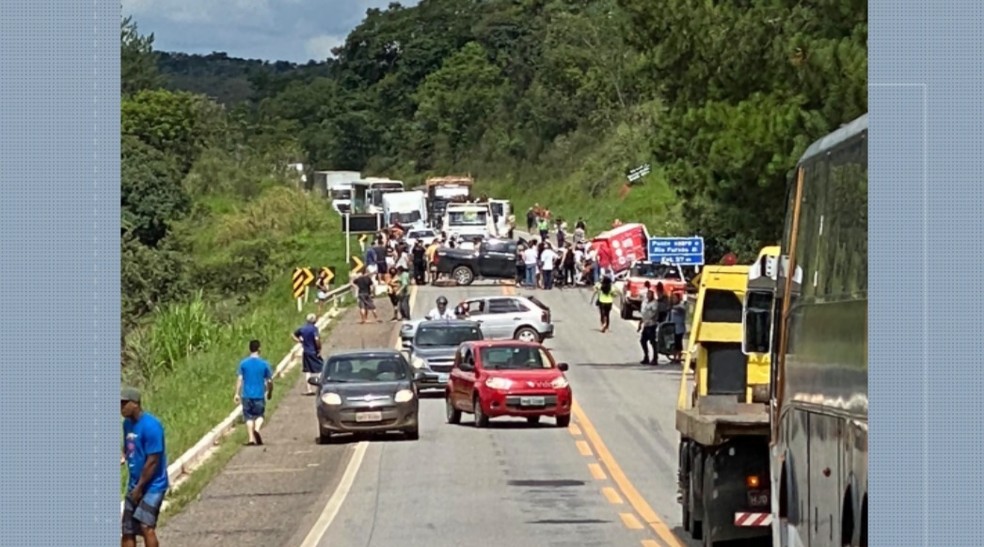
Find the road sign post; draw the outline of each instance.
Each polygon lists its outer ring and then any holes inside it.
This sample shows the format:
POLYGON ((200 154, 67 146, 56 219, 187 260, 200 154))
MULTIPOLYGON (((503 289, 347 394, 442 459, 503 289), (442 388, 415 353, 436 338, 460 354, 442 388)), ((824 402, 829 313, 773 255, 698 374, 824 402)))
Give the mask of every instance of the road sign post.
POLYGON ((704 264, 704 241, 702 237, 695 236, 693 237, 653 237, 648 239, 648 261, 655 263, 671 264, 683 266, 700 266, 704 264))
POLYGON ((345 222, 345 232, 346 252, 346 256, 351 256, 351 235, 350 214, 346 213, 343 218, 343 222, 345 222))

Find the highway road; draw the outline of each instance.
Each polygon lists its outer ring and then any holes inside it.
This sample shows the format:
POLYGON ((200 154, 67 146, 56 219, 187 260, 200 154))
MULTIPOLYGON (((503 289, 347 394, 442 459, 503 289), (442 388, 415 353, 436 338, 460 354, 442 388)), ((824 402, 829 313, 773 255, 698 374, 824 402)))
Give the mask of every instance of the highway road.
MULTIPOLYGON (((600 334, 588 290, 539 291, 535 294, 551 308, 558 336, 546 344, 558 359, 571 365, 569 375, 579 407, 571 428, 558 430, 549 419, 534 427, 521 420, 495 419, 489 429, 474 429, 467 414, 459 426, 446 425, 442 398, 423 399, 421 437, 418 442, 370 442, 357 475, 337 515, 318 546, 472 546, 494 538, 495 543, 520 546, 619 545, 634 546, 687 545, 674 536, 680 525, 675 485, 677 436, 673 423, 680 367, 637 365, 641 357, 633 324, 617 320, 611 333, 600 334)), ((480 295, 517 294, 515 287, 490 285, 465 288, 421 287, 416 296, 415 317, 425 313, 442 293, 451 300, 480 295)))
MULTIPOLYGON (((533 427, 522 420, 495 419, 489 429, 475 429, 468 414, 457 427, 445 423, 443 400, 438 396, 422 400, 420 441, 381 438, 323 447, 314 444, 315 422, 312 399, 300 396, 300 384, 284 402, 265 431, 266 453, 245 448, 206 489, 201 500, 193 503, 161 531, 167 545, 215 545, 307 547, 351 547, 470 546, 485 542, 532 547, 560 545, 690 546, 680 527, 680 509, 675 500, 677 444, 674 413, 680 370, 679 365, 639 366, 641 355, 634 323, 613 319, 613 331, 602 334, 586 288, 534 292, 551 308, 558 335, 546 343, 558 360, 572 365, 568 373, 577 404, 571 427, 559 430, 550 418, 533 427)), ((441 293, 453 301, 469 296, 530 293, 527 289, 479 283, 467 288, 418 287, 414 295, 414 317, 424 314, 441 293)), ((339 327, 328 342, 336 347, 394 344, 395 327, 388 325, 339 327)), ((388 303, 380 302, 384 317, 388 315, 388 303)), ((353 322, 350 313, 342 321, 353 322)))

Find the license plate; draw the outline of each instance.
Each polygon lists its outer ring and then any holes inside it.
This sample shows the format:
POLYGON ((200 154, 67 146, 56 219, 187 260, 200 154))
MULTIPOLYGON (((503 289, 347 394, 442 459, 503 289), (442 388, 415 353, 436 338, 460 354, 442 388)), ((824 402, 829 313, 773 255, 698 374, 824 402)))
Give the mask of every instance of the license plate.
POLYGON ((545 399, 542 397, 520 397, 520 406, 545 406, 545 399))
POLYGON ((438 375, 438 382, 441 383, 445 383, 449 380, 449 375, 446 373, 442 373, 438 375))
POLYGON ((364 412, 356 414, 356 422, 362 423, 363 422, 377 422, 382 420, 382 416, 381 412, 364 412))
POLYGON ((750 506, 755 507, 764 507, 769 505, 769 493, 766 491, 748 491, 748 501, 750 506))

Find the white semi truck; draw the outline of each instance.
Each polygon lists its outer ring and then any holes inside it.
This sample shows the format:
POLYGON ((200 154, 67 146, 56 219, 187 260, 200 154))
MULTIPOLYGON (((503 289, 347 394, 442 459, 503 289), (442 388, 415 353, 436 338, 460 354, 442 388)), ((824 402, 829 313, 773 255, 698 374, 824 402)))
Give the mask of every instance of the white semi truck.
POLYGON ((427 213, 426 194, 421 191, 390 192, 382 195, 382 205, 384 220, 387 227, 397 223, 405 227, 425 227, 428 218, 427 213))

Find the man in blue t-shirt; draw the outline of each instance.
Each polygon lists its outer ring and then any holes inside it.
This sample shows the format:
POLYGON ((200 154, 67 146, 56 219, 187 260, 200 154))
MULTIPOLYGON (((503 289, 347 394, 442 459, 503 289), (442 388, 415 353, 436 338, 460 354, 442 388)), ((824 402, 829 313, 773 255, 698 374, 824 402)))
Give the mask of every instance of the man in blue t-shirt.
POLYGON ((306 395, 315 395, 314 387, 309 383, 311 378, 316 376, 321 373, 323 365, 320 354, 321 349, 320 332, 316 325, 317 317, 314 313, 307 315, 305 324, 296 330, 293 334, 293 339, 302 346, 303 351, 302 360, 302 369, 306 377, 306 395))
POLYGON ((161 422, 154 416, 142 410, 140 392, 134 388, 124 387, 121 391, 121 409, 124 439, 122 450, 121 464, 126 464, 128 469, 128 480, 122 519, 122 547, 136 547, 136 535, 142 535, 145 547, 158 547, 159 543, 155 532, 157 520, 169 483, 165 445, 165 433, 161 422))
POLYGON ((250 355, 240 362, 238 371, 234 402, 242 405, 242 412, 244 421, 247 427, 248 439, 247 445, 251 446, 263 444, 261 433, 265 412, 265 401, 272 396, 272 371, 268 363, 260 357, 260 342, 252 339, 249 343, 250 355))

